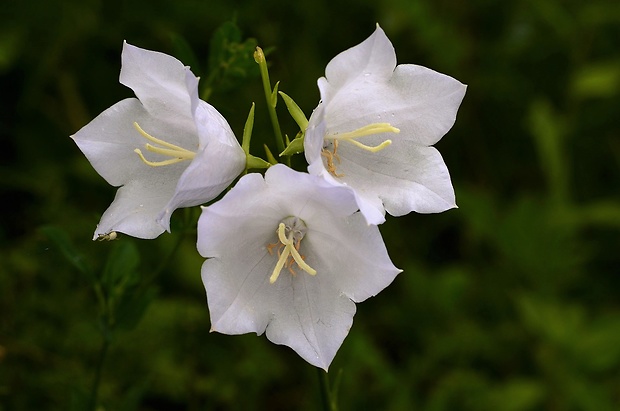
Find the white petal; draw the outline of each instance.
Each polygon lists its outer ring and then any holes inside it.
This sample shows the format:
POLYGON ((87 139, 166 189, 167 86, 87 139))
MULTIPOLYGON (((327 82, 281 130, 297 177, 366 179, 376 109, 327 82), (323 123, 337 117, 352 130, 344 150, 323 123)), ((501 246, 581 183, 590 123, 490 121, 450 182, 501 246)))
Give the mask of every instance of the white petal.
POLYGON ((268 188, 262 176, 257 173, 251 173, 242 177, 230 191, 220 200, 203 209, 202 214, 198 222, 198 232, 197 249, 202 256, 208 258, 224 255, 229 249, 238 250, 238 242, 246 237, 246 232, 255 233, 257 224, 264 224, 275 235, 275 230, 280 220, 284 216, 279 216, 272 210, 275 205, 270 201, 269 195, 265 195, 268 188))
POLYGON ((97 172, 111 185, 118 186, 126 182, 127 176, 135 174, 142 168, 140 159, 133 150, 144 145, 144 140, 132 125, 134 121, 143 123, 148 115, 138 100, 133 98, 123 100, 104 111, 89 123, 79 130, 76 134, 71 136, 97 172))
MULTIPOLYGON (((209 259, 202 266, 202 279, 206 290, 211 320, 211 330, 228 334, 238 334, 254 332, 259 335, 263 333, 275 313, 273 305, 277 303, 280 298, 279 286, 269 284, 269 270, 274 267, 273 257, 268 255, 266 249, 255 244, 251 247, 247 247, 248 243, 245 236, 239 235, 240 241, 234 244, 224 255, 209 259)), ((263 236, 259 237, 253 232, 248 235, 258 241, 268 237, 263 236)))
POLYGON ((150 239, 155 238, 164 232, 164 228, 156 222, 156 218, 174 191, 174 181, 167 179, 159 179, 153 178, 148 180, 132 180, 118 190, 115 199, 102 216, 95 232, 94 239, 101 235, 114 231, 121 232, 139 238, 150 239))
POLYGON ((335 187, 317 177, 295 171, 281 164, 269 167, 264 178, 259 174, 251 173, 243 176, 236 184, 221 200, 204 208, 198 224, 198 251, 204 257, 215 257, 225 252, 231 247, 221 241, 237 228, 238 232, 244 232, 258 224, 267 224, 276 242, 275 230, 282 219, 291 216, 310 219, 321 218, 327 213, 339 217, 345 217, 355 213, 357 207, 352 190, 345 187, 335 187))
POLYGON ((364 217, 368 225, 378 225, 382 224, 386 221, 385 214, 385 207, 382 200, 377 195, 363 195, 359 190, 355 190, 356 201, 361 213, 364 217))
POLYGON ((326 134, 326 127, 324 109, 324 105, 320 102, 319 104, 310 117, 308 126, 305 132, 304 143, 304 155, 309 165, 308 172, 313 175, 322 176, 327 172, 323 164, 321 153, 324 143, 324 138, 326 134))
MULTIPOLYGON (((308 362, 318 367, 327 369, 349 331, 355 311, 355 305, 348 297, 331 287, 329 283, 320 281, 315 277, 300 273, 295 277, 285 273, 273 284, 269 284, 269 274, 273 269, 277 257, 269 255, 266 250, 255 247, 246 249, 237 244, 230 250, 241 250, 245 254, 236 261, 230 256, 209 259, 203 264, 202 277, 206 289, 213 331, 229 334, 238 334, 254 332, 259 335, 266 331, 266 335, 272 342, 289 346, 308 362)), ((248 244, 244 240, 241 245, 248 244)))
POLYGON ((324 83, 321 92, 325 109, 326 132, 331 134, 352 131, 372 123, 386 122, 401 130, 394 138, 407 139, 426 146, 435 144, 454 124, 458 108, 465 94, 466 86, 453 78, 424 67, 409 64, 398 66, 389 81, 379 81, 379 79, 361 79, 347 83, 346 87, 338 88, 324 83), (322 94, 331 95, 328 100, 322 94))
POLYGON ((277 305, 274 309, 274 317, 267 327, 266 335, 272 342, 289 346, 308 362, 327 371, 329 366, 348 333, 351 327, 356 309, 355 305, 351 299, 331 286, 331 284, 316 277, 310 276, 302 272, 293 277, 289 275, 283 276, 273 285, 278 287, 277 305))
POLYGON ((196 111, 196 121, 199 132, 201 149, 180 178, 174 195, 165 207, 158 219, 168 232, 171 214, 178 208, 199 205, 212 200, 228 187, 243 170, 245 166, 246 156, 225 119, 216 109, 201 100, 196 111))
POLYGON ((195 129, 192 115, 198 99, 197 88, 198 81, 189 68, 173 57, 162 53, 143 49, 131 45, 125 42, 123 46, 122 57, 122 67, 119 82, 131 88, 150 114, 157 119, 171 124, 175 124, 182 128, 191 130, 195 129))
POLYGON ((317 270, 316 277, 329 282, 331 286, 346 295, 355 302, 361 302, 377 294, 390 284, 401 271, 394 266, 389 257, 378 227, 374 225, 367 225, 362 213, 357 213, 342 221, 334 221, 328 218, 318 219, 309 222, 311 228, 302 243, 301 252, 306 254, 306 262, 317 270))
MULTIPOLYGON (((192 138, 198 140, 186 130, 176 128, 151 117, 144 109, 138 100, 133 98, 123 100, 106 110, 72 136, 78 146, 98 173, 110 184, 114 186, 119 186, 135 179, 146 178, 154 172, 161 173, 176 181, 188 164, 181 163, 171 166, 154 168, 145 164, 133 150, 139 148, 144 152, 146 157, 154 161, 158 161, 170 158, 147 152, 144 147, 147 140, 143 138, 133 125, 135 121, 148 133, 177 145, 192 138)), ((194 150, 198 148, 196 140, 195 146, 184 145, 186 149, 194 150)))
POLYGON ((308 174, 297 172, 281 164, 270 167, 265 176, 266 183, 271 187, 269 195, 286 214, 282 217, 294 215, 304 219, 311 219, 317 213, 324 213, 326 209, 332 214, 342 217, 349 216, 357 210, 354 194, 350 188, 342 186, 335 186, 324 180, 308 174))
MULTIPOLYGON (((361 43, 339 54, 329 62, 326 68, 326 77, 331 86, 337 89, 356 79, 372 77, 381 79, 385 81, 391 76, 396 64, 396 57, 394 49, 391 43, 381 28, 377 26, 376 30, 371 36, 361 43)), ((331 95, 321 95, 324 100, 331 98, 331 95)))
POLYGON ((364 204, 358 203, 364 213, 366 207, 377 208, 379 201, 383 201, 386 211, 395 216, 401 216, 413 211, 421 213, 437 213, 456 207, 454 193, 448 170, 440 154, 435 148, 420 146, 408 141, 395 141, 392 145, 377 153, 370 153, 349 144, 340 144, 339 149, 341 161, 337 171, 345 175, 338 180, 355 188, 356 194, 364 204))

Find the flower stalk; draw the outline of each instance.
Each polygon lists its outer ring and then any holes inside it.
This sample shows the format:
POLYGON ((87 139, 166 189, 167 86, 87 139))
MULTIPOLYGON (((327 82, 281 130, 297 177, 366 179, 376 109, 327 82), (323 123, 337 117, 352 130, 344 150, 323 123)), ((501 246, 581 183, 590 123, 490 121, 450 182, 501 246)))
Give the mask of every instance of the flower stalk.
POLYGON ((257 46, 254 56, 255 61, 259 64, 260 71, 269 114, 276 140, 278 152, 283 152, 285 149, 285 144, 279 123, 276 110, 279 81, 272 90, 271 88, 268 70, 265 55, 262 49, 257 46))

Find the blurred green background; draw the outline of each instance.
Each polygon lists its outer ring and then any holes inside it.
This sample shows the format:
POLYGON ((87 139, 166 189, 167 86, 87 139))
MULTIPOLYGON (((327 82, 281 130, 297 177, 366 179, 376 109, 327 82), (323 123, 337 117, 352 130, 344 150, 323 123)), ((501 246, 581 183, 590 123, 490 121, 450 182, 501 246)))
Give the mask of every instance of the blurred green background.
MULTIPOLYGON (((339 399, 341 410, 578 410, 620 410, 620 3, 614 0, 416 1, 405 0, 283 1, 204 1, 4 0, 0 14, 0 136, 3 148, 0 164, 0 410, 84 410, 92 406, 91 389, 99 377, 98 404, 100 410, 313 410, 321 407, 316 371, 287 348, 271 344, 264 337, 211 334, 193 227, 198 211, 176 211, 171 233, 149 242, 124 236, 114 242, 91 242, 94 227, 116 193, 92 168, 69 137, 108 106, 134 94, 118 83, 122 41, 174 55, 201 76, 202 92, 240 134, 252 101, 257 102, 254 153, 272 139, 258 73, 247 52, 256 42, 268 50, 271 78, 309 114, 319 100, 316 84, 330 58, 370 36, 378 21, 394 44, 399 62, 420 64, 452 76, 469 86, 455 126, 438 145, 450 169, 460 208, 441 214, 391 218, 381 227, 391 258, 404 272, 383 293, 359 305, 353 327, 330 369, 331 380, 342 369, 339 399)), ((297 132, 282 103, 278 108, 285 133, 297 132)))

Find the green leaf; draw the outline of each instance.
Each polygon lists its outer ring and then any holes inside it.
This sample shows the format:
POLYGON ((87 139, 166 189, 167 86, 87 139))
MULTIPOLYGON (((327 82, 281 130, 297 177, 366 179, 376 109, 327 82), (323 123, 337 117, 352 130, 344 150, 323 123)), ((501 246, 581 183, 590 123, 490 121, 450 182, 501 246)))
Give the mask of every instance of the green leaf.
MULTIPOLYGON (((121 242, 116 242, 109 255, 102 276, 101 281, 105 292, 110 291, 119 287, 123 288, 128 285, 135 284, 138 280, 137 270, 139 263, 139 254, 133 242, 129 241, 123 241, 121 242)), ((122 290, 115 290, 116 293, 122 293, 122 290)))
POLYGON ((522 411, 536 409, 541 406, 545 393, 544 385, 539 382, 532 380, 518 379, 514 379, 489 390, 488 398, 490 409, 509 411, 522 411))
POLYGON ((41 232, 47 236, 61 252, 66 259, 76 268, 81 272, 94 279, 94 274, 92 269, 87 263, 83 255, 78 252, 75 248, 66 232, 58 228, 51 226, 46 226, 41 228, 41 232))
POLYGON ((600 63, 590 64, 577 70, 576 71, 571 83, 571 91, 577 98, 601 98, 612 97, 620 91, 620 63, 616 61, 609 61, 600 63))
POLYGON ((587 331, 576 335, 574 341, 574 358, 584 367, 595 372, 602 372, 608 370, 618 369, 620 366, 620 316, 616 314, 601 318, 597 318, 588 324, 587 331))
POLYGON ((122 297, 115 307, 115 314, 114 314, 116 329, 125 331, 134 329, 143 317, 149 305, 157 296, 157 289, 151 286, 144 291, 137 286, 125 289, 122 297))
POLYGON ((584 311, 582 306, 576 305, 563 305, 556 301, 538 296, 530 295, 523 295, 517 298, 517 307, 523 322, 528 329, 543 339, 559 347, 565 347, 574 345, 576 336, 580 335, 584 330, 586 320, 584 311))
POLYGON ((554 110, 550 102, 546 99, 540 99, 534 100, 530 107, 529 118, 529 127, 538 151, 540 165, 546 175, 551 194, 555 200, 565 201, 567 197, 568 187, 568 168, 565 161, 566 157, 564 150, 565 124, 564 119, 558 114, 554 110))
POLYGON ((253 59, 253 53, 257 44, 257 40, 250 38, 242 41, 242 33, 234 21, 229 21, 221 25, 214 33, 210 41, 208 65, 208 75, 203 84, 204 89, 200 96, 204 99, 207 100, 214 90, 224 91, 239 84, 239 82, 255 77, 259 75, 259 71, 253 59))

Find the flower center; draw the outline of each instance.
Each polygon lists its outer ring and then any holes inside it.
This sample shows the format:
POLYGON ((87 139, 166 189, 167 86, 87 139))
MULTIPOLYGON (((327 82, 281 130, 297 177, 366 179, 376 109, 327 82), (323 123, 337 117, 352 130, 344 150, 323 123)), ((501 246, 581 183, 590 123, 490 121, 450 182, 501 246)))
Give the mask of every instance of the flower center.
POLYGON ((195 152, 183 148, 154 137, 146 132, 139 126, 137 122, 132 123, 137 131, 146 139, 157 145, 153 145, 147 142, 145 145, 146 150, 155 153, 171 157, 170 159, 156 162, 150 161, 145 158, 141 150, 136 148, 134 151, 144 163, 150 166, 164 166, 173 164, 187 160, 192 160, 195 156, 195 152))
POLYGON ((301 242, 307 230, 305 223, 301 219, 292 216, 286 218, 281 221, 276 232, 278 236, 278 242, 267 245, 267 249, 270 255, 274 253, 273 249, 277 247, 278 260, 269 280, 271 284, 275 283, 284 267, 286 267, 292 275, 297 275, 293 268, 295 262, 299 268, 311 275, 315 275, 317 272, 304 261, 304 257, 299 252, 301 242))
POLYGON ((338 174, 334 160, 340 163, 340 157, 337 152, 339 141, 345 141, 372 153, 375 153, 384 149, 392 143, 391 139, 387 139, 375 146, 371 146, 361 143, 357 139, 367 136, 386 132, 399 133, 400 129, 394 127, 389 123, 373 123, 350 132, 329 134, 324 137, 328 142, 322 150, 321 155, 326 158, 327 166, 327 170, 335 177, 341 177, 345 174, 338 174), (331 152, 329 149, 329 141, 331 141, 331 152))

